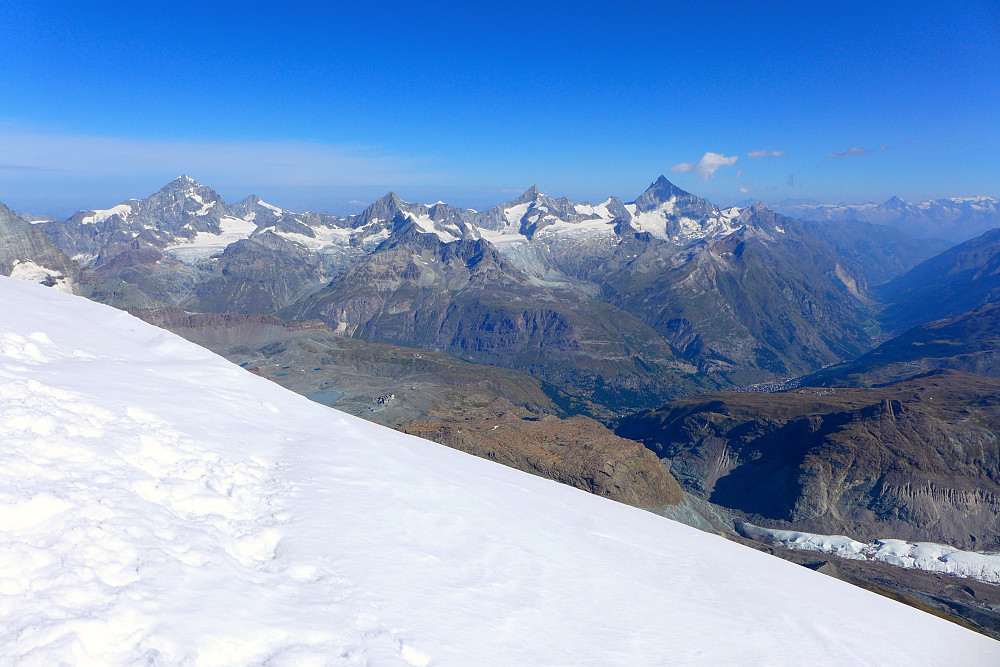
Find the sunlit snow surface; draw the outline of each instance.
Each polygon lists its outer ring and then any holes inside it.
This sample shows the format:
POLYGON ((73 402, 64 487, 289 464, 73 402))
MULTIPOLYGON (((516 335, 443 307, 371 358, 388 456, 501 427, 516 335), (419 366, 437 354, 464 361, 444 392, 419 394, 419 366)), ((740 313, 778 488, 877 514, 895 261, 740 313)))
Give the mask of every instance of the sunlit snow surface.
POLYGON ((0 280, 0 664, 173 664, 526 665, 777 664, 909 665, 998 664, 1000 644, 933 617, 824 576, 665 519, 364 422, 296 396, 203 350, 118 311, 24 281, 0 280))
POLYGON ((54 288, 68 293, 72 293, 74 286, 73 279, 63 276, 58 272, 39 265, 29 260, 14 260, 10 275, 11 278, 39 283, 48 280, 52 281, 54 288))
POLYGON ((123 203, 106 210, 96 210, 91 212, 91 214, 80 219, 80 224, 90 224, 103 222, 115 214, 123 217, 127 216, 131 213, 132 209, 131 205, 127 203, 123 203))
POLYGON ((227 217, 221 219, 219 224, 221 232, 217 234, 203 231, 197 233, 194 238, 172 246, 168 246, 164 250, 181 261, 194 263, 222 252, 232 243, 249 237, 256 228, 256 224, 251 221, 237 218, 227 217))

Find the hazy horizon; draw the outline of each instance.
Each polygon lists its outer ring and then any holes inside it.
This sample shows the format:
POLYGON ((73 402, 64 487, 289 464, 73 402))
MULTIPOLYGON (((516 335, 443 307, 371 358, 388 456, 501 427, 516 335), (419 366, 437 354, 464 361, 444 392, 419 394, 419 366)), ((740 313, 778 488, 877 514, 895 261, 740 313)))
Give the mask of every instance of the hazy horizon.
MULTIPOLYGON (((240 190, 240 185, 219 187, 196 176, 185 173, 199 183, 215 190, 227 204, 232 204, 254 194, 266 202, 297 213, 311 211, 337 215, 350 215, 358 213, 392 191, 405 201, 429 205, 441 201, 459 208, 485 210, 515 199, 536 184, 530 184, 520 188, 499 188, 492 198, 476 197, 455 188, 456 196, 451 198, 440 196, 417 197, 409 196, 406 188, 395 188, 385 185, 381 191, 374 187, 359 186, 350 192, 369 193, 366 198, 354 197, 345 189, 332 197, 328 190, 312 194, 288 192, 274 196, 262 190, 240 190)), ((59 219, 67 219, 79 211, 106 209, 130 199, 142 199, 153 194, 180 175, 180 173, 157 186, 147 186, 148 191, 123 197, 115 201, 102 201, 93 206, 39 206, 35 207, 17 206, 0 199, 1 203, 18 212, 41 216, 53 216, 59 219)), ((779 205, 788 200, 831 205, 853 205, 869 203, 880 204, 891 197, 882 200, 836 201, 820 201, 805 197, 791 197, 780 199, 766 199, 745 195, 739 199, 716 200, 693 189, 692 193, 722 208, 735 205, 742 206, 759 201, 769 206, 779 205)), ((577 204, 585 202, 599 203, 613 196, 628 204, 639 196, 656 179, 652 179, 630 194, 610 193, 603 196, 590 198, 569 198, 577 204)), ((561 192, 549 191, 539 186, 539 192, 556 198, 568 195, 561 192)), ((938 198, 927 197, 912 199, 902 198, 907 201, 920 202, 938 198)), ((667 175, 668 179, 677 184, 677 179, 667 175)), ((986 196, 995 196, 989 193, 976 193, 986 196)))
POLYGON ((899 8, 859 2, 822 7, 793 4, 762 7, 712 3, 682 7, 619 2, 613 14, 591 6, 513 2, 490 10, 477 6, 430 8, 403 3, 300 9, 283 5, 216 3, 190 11, 41 2, 7 2, 0 10, 5 57, 0 69, 8 104, 0 118, 0 200, 18 210, 61 215, 148 195, 180 173, 189 173, 230 200, 256 193, 292 210, 342 210, 349 200, 374 200, 391 189, 407 199, 487 208, 530 186, 577 201, 635 197, 661 172, 682 188, 721 205, 750 198, 772 203, 795 197, 829 203, 999 195, 1000 13, 994 3, 969 1, 950 4, 944 21, 940 3, 920 2, 899 8))

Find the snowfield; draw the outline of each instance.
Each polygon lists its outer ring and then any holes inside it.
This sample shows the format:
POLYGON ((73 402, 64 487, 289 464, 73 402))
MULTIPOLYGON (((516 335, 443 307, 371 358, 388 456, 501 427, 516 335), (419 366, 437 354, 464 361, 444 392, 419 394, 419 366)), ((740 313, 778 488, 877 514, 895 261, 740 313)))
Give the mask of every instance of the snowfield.
POLYGON ((360 665, 919 665, 1000 664, 1000 643, 838 581, 666 519, 380 427, 311 402, 126 314, 25 281, 0 280, 0 664, 360 665))

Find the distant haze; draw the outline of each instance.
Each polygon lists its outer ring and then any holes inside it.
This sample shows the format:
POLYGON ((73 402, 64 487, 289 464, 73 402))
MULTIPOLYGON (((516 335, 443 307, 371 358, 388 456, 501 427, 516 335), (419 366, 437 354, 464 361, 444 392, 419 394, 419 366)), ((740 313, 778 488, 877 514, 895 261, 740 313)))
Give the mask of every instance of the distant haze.
POLYGON ((1000 16, 994 3, 952 2, 943 19, 941 3, 752 6, 617 3, 615 8, 512 2, 487 13, 472 5, 439 9, 396 2, 312 7, 306 13, 281 5, 217 3, 190 11, 167 11, 139 4, 113 8, 15 0, 0 8, 5 53, 0 71, 6 105, 0 120, 0 200, 19 210, 61 214, 144 196, 184 172, 235 200, 254 192, 287 208, 350 211, 350 200, 371 201, 391 189, 410 201, 446 200, 461 206, 487 207, 531 186, 578 201, 636 197, 657 174, 668 174, 681 188, 720 204, 749 199, 771 203, 790 198, 834 203, 995 195, 1000 181, 1000 16))

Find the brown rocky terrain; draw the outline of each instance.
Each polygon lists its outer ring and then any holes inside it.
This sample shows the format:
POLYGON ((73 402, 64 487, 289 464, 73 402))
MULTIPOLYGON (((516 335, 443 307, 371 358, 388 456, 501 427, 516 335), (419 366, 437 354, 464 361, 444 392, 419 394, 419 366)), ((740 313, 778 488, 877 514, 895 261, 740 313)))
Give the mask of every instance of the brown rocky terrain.
POLYGON ((415 420, 402 425, 399 430, 457 449, 631 505, 652 509, 676 505, 684 498, 681 488, 655 455, 637 442, 619 437, 595 420, 579 415, 563 419, 550 415, 534 415, 500 398, 478 409, 457 411, 437 409, 431 412, 429 419, 415 420))
POLYGON ((871 388, 802 389, 778 393, 715 393, 678 401, 657 410, 639 412, 622 422, 617 434, 641 441, 658 454, 686 490, 732 511, 734 515, 761 526, 827 534, 845 534, 861 540, 888 538, 941 542, 966 549, 987 550, 1000 545, 1000 380, 950 370, 936 372, 906 382, 871 388))

